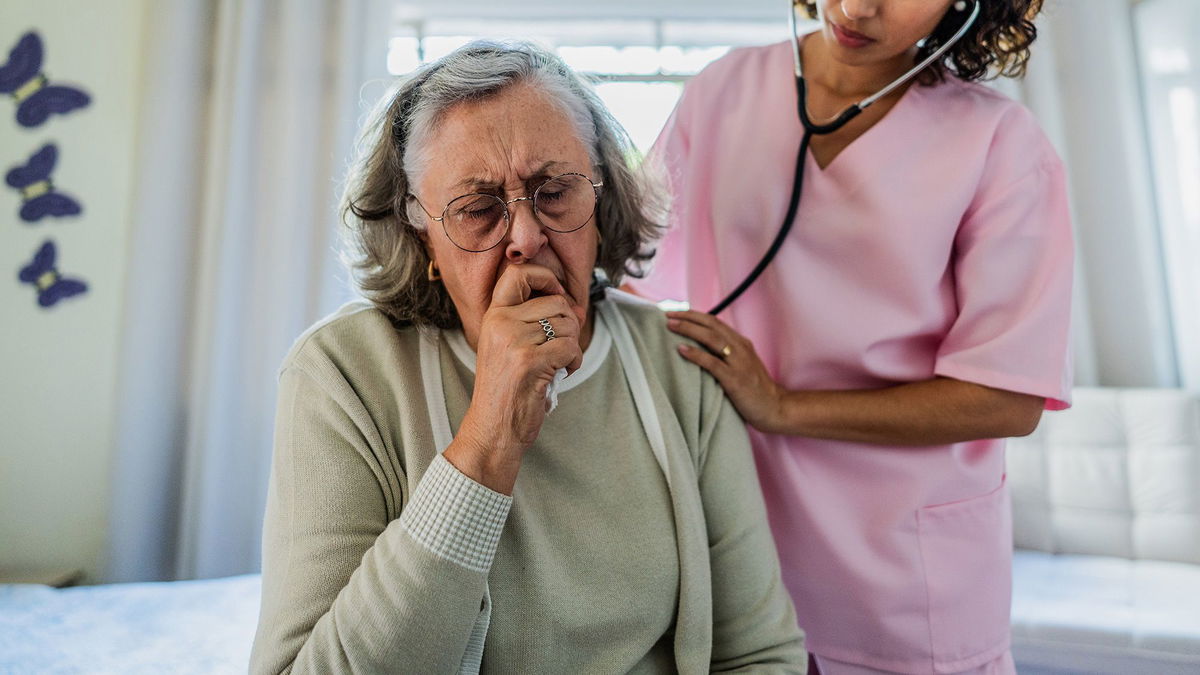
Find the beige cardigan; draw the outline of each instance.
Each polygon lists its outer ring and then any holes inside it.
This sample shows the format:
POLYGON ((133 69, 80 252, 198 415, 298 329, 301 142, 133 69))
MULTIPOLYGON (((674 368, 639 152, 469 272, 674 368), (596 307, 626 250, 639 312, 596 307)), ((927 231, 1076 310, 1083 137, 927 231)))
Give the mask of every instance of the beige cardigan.
MULTIPOLYGON (((479 663, 488 624, 507 620, 486 608, 488 572, 511 500, 467 479, 439 456, 426 391, 432 378, 421 370, 421 341, 445 347, 443 338, 411 328, 395 329, 383 314, 364 303, 351 304, 304 333, 286 358, 281 373, 275 452, 264 533, 262 609, 251 662, 251 672, 456 672, 467 670, 538 672, 537 663, 479 663)), ((676 667, 685 674, 720 671, 805 672, 803 639, 782 583, 744 428, 714 379, 675 355, 679 338, 667 331, 660 311, 614 292, 602 309, 624 327, 626 354, 634 353, 666 447, 666 466, 679 552, 679 596, 674 641, 676 667)))

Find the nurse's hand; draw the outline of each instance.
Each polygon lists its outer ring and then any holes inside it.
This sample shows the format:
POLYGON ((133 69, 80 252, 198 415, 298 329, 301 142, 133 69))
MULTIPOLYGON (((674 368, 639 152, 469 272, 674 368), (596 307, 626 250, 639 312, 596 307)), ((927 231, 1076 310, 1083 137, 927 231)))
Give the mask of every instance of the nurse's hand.
POLYGON ((669 330, 690 338, 701 344, 706 349, 699 349, 681 344, 678 351, 686 359, 704 368, 717 379, 736 408, 746 422, 760 431, 777 434, 784 425, 784 397, 787 392, 772 379, 750 340, 746 338, 712 315, 695 311, 667 312, 669 330))
POLYGON ((470 404, 454 439, 443 455, 459 470, 476 482, 503 494, 511 494, 524 453, 536 441, 547 414, 546 390, 561 367, 572 373, 582 365, 582 351, 579 342, 585 311, 571 304, 561 283, 547 267, 530 263, 509 266, 495 283, 489 308, 484 313, 478 339, 475 383, 470 404), (539 319, 548 319, 557 335, 553 341, 547 338, 539 319))

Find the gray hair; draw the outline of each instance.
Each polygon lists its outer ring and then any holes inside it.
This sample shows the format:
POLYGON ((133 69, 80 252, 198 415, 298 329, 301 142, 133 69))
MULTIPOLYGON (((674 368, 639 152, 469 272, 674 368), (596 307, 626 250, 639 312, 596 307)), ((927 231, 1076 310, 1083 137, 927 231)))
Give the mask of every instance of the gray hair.
POLYGON ((426 220, 418 207, 410 215, 407 198, 415 179, 431 159, 427 141, 443 116, 458 103, 487 99, 516 84, 530 84, 547 94, 568 115, 603 183, 595 217, 602 239, 595 266, 611 283, 619 284, 624 276, 642 277, 645 263, 653 257, 652 245, 662 230, 664 196, 647 185, 648 176, 629 164, 636 152, 627 135, 586 82, 555 55, 531 43, 477 41, 423 67, 394 87, 371 114, 361 137, 342 200, 343 219, 348 227, 349 259, 357 284, 366 297, 398 324, 433 325, 448 329, 461 324, 444 285, 426 280, 429 258, 420 236, 426 220))

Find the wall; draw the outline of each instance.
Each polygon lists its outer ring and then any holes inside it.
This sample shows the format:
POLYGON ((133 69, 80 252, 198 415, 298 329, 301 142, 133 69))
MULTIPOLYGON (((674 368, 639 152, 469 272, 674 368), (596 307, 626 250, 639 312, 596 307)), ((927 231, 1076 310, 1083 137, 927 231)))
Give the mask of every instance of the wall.
POLYGON ((91 104, 28 129, 15 124, 13 99, 6 95, 0 101, 0 168, 7 172, 49 141, 58 145, 59 155, 52 177, 56 190, 76 197, 83 208, 81 215, 26 223, 18 217, 22 196, 6 185, 0 188, 0 369, 0 569, 79 568, 93 581, 101 574, 106 537, 117 365, 136 138, 145 0, 116 0, 100 3, 83 0, 5 0, 0 6, 0 54, 2 59, 28 29, 37 30, 45 47, 43 70, 51 80, 77 84, 91 95, 91 104), (18 271, 48 237, 57 243, 59 272, 86 280, 88 291, 47 308, 37 306, 35 288, 17 281, 18 271))

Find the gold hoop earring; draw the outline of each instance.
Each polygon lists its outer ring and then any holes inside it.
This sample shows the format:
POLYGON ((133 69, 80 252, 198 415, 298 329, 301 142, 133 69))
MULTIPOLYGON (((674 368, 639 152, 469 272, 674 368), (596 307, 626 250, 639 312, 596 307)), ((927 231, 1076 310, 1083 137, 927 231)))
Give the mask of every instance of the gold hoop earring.
POLYGON ((440 281, 442 278, 438 269, 433 260, 430 260, 427 270, 427 281, 440 281))

